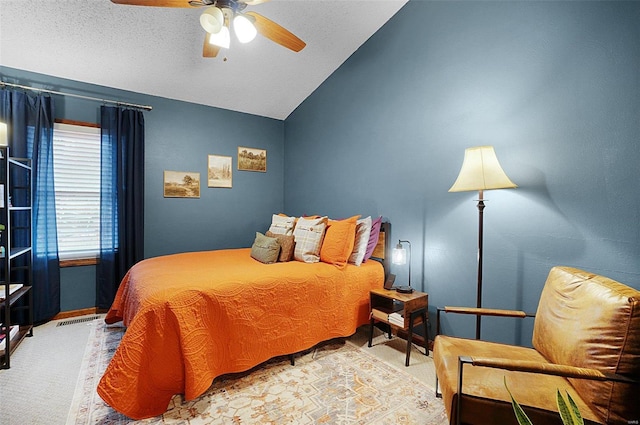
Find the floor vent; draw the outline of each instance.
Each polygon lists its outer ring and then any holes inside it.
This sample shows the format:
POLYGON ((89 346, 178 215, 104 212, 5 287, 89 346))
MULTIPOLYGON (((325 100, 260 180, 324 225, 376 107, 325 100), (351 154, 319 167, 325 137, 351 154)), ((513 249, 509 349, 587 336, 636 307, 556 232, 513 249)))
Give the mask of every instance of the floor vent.
POLYGON ((100 318, 102 316, 87 316, 89 317, 84 317, 76 319, 72 319, 63 321, 60 321, 57 325, 57 327, 62 326, 74 324, 87 322, 95 320, 100 318))

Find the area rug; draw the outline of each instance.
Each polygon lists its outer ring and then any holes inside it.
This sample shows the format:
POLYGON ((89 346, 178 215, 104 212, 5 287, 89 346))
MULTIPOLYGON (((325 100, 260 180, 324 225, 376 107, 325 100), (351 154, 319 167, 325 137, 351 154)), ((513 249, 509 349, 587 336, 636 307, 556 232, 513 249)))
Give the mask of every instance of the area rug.
POLYGON ((434 397, 434 390, 399 368, 390 365, 344 339, 330 341, 297 356, 293 367, 287 357, 275 358, 243 374, 226 375, 215 379, 210 388, 198 399, 185 402, 179 394, 171 400, 167 412, 161 416, 139 421, 133 421, 115 411, 103 402, 96 392, 97 385, 124 332, 124 327, 106 325, 97 320, 90 336, 66 425, 111 424, 361 424, 424 424, 443 425, 447 423, 442 401, 434 397))

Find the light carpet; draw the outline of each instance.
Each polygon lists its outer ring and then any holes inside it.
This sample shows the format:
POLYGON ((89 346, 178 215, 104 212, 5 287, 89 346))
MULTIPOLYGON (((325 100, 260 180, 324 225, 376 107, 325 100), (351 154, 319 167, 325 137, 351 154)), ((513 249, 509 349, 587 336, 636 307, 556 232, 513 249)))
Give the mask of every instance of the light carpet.
POLYGON ((217 378, 207 392, 197 399, 184 402, 181 396, 174 396, 165 415, 140 421, 133 421, 111 409, 96 393, 96 387, 124 332, 124 327, 107 325, 97 321, 89 339, 66 425, 106 424, 331 424, 447 424, 442 400, 435 398, 433 389, 401 369, 387 363, 347 340, 340 339, 323 344, 296 357, 295 366, 291 366, 288 357, 276 357, 246 373, 229 375, 217 378))

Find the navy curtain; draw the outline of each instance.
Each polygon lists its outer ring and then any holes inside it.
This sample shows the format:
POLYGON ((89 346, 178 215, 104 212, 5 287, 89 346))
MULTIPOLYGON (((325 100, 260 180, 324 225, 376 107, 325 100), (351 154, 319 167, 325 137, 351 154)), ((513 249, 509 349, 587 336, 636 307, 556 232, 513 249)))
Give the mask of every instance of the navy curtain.
POLYGON ((108 309, 111 305, 120 282, 130 267, 143 258, 144 252, 144 121, 143 111, 101 106, 101 149, 100 254, 96 272, 96 306, 101 309, 108 309))
MULTIPOLYGON (((12 157, 31 157, 33 186, 32 201, 32 249, 33 257, 32 266, 33 316, 35 323, 45 322, 60 312, 60 276, 57 237, 54 179, 53 172, 53 130, 54 118, 53 103, 50 97, 43 95, 32 96, 19 91, 3 89, 0 92, 0 120, 7 123, 9 128, 9 145, 12 157)), ((14 240, 14 244, 27 243, 28 233, 17 231, 15 236, 25 241, 14 240)), ((16 205, 25 201, 16 199, 16 205)), ((16 191, 16 196, 25 196, 16 191)), ((19 226, 29 223, 14 223, 19 226)))

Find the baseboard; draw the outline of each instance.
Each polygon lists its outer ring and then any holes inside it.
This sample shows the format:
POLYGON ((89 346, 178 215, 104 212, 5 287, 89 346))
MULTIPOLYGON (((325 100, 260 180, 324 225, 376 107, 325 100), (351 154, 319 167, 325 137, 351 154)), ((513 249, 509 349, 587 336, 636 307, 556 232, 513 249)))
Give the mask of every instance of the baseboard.
POLYGON ((52 320, 57 320, 86 315, 94 314, 98 314, 105 313, 106 310, 95 307, 91 307, 93 308, 88 308, 61 312, 52 318, 52 320))

